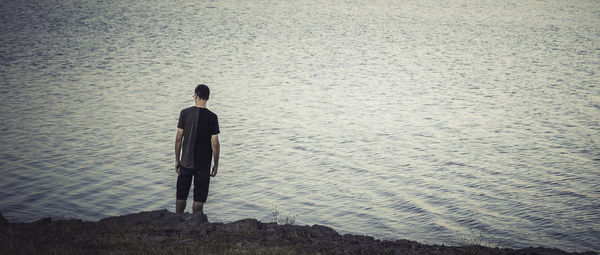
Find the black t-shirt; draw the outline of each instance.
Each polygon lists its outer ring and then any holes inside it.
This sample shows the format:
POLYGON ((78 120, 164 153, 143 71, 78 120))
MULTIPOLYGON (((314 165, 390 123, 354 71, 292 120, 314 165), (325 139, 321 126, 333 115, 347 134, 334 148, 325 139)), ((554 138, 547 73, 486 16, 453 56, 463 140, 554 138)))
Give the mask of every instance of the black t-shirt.
POLYGON ((212 149, 211 136, 220 133, 217 115, 205 108, 192 106, 181 111, 178 124, 178 128, 184 129, 182 149, 182 157, 181 155, 180 165, 187 168, 210 168, 212 157, 212 149))

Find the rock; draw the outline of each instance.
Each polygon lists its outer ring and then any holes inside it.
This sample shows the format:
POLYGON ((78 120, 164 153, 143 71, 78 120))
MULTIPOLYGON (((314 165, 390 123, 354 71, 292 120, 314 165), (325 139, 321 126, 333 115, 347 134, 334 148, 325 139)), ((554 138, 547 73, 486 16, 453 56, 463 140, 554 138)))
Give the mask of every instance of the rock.
POLYGON ((52 222, 52 221, 50 217, 45 217, 47 218, 42 218, 38 220, 33 222, 33 224, 46 224, 52 222))
POLYGON ((196 213, 188 214, 190 213, 185 213, 184 215, 183 213, 184 222, 189 224, 194 225, 205 223, 209 222, 208 221, 207 217, 205 214, 201 213, 196 213))
MULTIPOLYGON (((12 224, 9 226, 18 236, 19 243, 30 248, 16 247, 27 253, 43 253, 46 247, 66 247, 57 250, 57 254, 75 250, 89 250, 92 254, 106 252, 106 248, 115 249, 115 253, 142 253, 146 251, 141 246, 138 237, 157 244, 154 248, 158 254, 166 253, 185 254, 193 250, 195 245, 206 246, 206 252, 215 249, 216 253, 234 252, 245 253, 263 252, 326 254, 435 254, 443 255, 474 254, 502 255, 513 254, 529 254, 556 255, 571 254, 557 249, 539 248, 529 248, 517 250, 506 248, 502 249, 477 246, 453 246, 427 245, 408 240, 377 240, 370 236, 346 234, 341 236, 332 228, 320 225, 307 226, 287 225, 278 225, 274 223, 262 223, 254 219, 245 219, 230 223, 210 223, 203 213, 192 214, 188 213, 178 214, 164 210, 160 210, 107 218, 96 222, 84 222, 77 220, 53 221, 49 218, 44 218, 33 223, 11 224, 0 214, 0 225, 12 224), (130 235, 137 238, 121 238, 130 235), (239 245, 234 249, 229 249, 233 245, 239 245), (115 245, 113 240, 118 240, 119 244, 115 245)), ((0 250, 13 240, 11 235, 2 235, 4 228, 0 232, 0 250)), ((15 250, 6 254, 19 253, 15 250)), ((584 254, 598 254, 592 252, 584 254)))
POLYGON ((162 242, 166 240, 167 238, 164 236, 156 236, 152 238, 152 241, 155 242, 162 242))
POLYGON ((9 223, 3 216, 1 212, 0 213, 0 226, 5 226, 9 224, 9 223))
POLYGON ((268 223, 263 223, 259 224, 259 229, 273 229, 277 228, 278 224, 275 222, 272 222, 268 223))
POLYGON ((329 227, 320 225, 313 225, 309 231, 310 231, 311 236, 315 236, 322 239, 325 238, 331 238, 338 237, 339 235, 336 231, 329 227))
POLYGON ((538 247, 537 248, 529 247, 530 248, 526 248, 518 250, 516 250, 525 254, 548 255, 562 255, 569 254, 559 249, 548 248, 538 247))
POLYGON ((219 227, 223 230, 229 232, 253 232, 257 230, 259 225, 257 220, 255 219, 245 219, 234 222, 225 224, 219 227))
POLYGON ((99 225, 109 227, 123 227, 142 226, 146 226, 169 227, 174 226, 184 221, 186 214, 179 214, 171 212, 164 210, 160 210, 136 213, 122 216, 111 217, 103 219, 97 222, 99 225))
POLYGON ((193 239, 185 239, 178 242, 178 243, 182 244, 189 243, 193 241, 193 239))
POLYGON ((185 213, 180 216, 183 218, 183 222, 178 223, 177 226, 183 229, 183 230, 200 232, 200 234, 207 234, 208 220, 206 215, 202 213, 196 213, 188 214, 190 213, 185 213))

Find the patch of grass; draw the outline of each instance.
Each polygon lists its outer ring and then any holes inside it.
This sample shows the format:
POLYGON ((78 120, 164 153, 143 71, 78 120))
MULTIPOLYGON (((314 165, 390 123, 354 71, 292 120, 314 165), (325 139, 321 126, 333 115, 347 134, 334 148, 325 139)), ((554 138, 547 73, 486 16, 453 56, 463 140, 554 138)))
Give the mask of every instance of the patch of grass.
POLYGON ((471 246, 484 246, 484 244, 485 234, 483 230, 479 231, 479 233, 477 233, 472 229, 470 229, 470 235, 463 235, 459 237, 458 236, 459 243, 460 245, 471 246))
POLYGON ((273 205, 273 207, 271 211, 271 215, 273 216, 274 223, 275 222, 281 225, 292 225, 294 224, 297 217, 297 214, 293 214, 289 212, 285 211, 279 211, 276 205, 273 205))
POLYGON ((465 253, 466 254, 485 254, 484 250, 488 248, 494 248, 492 244, 484 240, 486 239, 485 232, 481 230, 477 232, 473 229, 470 229, 470 235, 464 235, 458 238, 459 240, 459 244, 465 253))

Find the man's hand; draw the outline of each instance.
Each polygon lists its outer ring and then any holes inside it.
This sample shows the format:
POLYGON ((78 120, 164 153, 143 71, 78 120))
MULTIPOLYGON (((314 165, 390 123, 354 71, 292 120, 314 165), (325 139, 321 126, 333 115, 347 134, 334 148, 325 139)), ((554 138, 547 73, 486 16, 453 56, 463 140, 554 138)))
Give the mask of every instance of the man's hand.
POLYGON ((218 135, 219 134, 214 134, 212 135, 211 136, 211 141, 213 153, 213 166, 211 174, 210 173, 211 177, 215 177, 217 174, 219 162, 220 146, 218 135))
POLYGON ((175 145, 175 171, 179 176, 180 172, 179 167, 180 160, 180 156, 182 141, 184 133, 184 130, 180 128, 178 128, 177 131, 175 145))
POLYGON ((212 176, 210 177, 215 177, 217 174, 218 169, 218 165, 214 165, 212 169, 212 171, 210 175, 212 176))

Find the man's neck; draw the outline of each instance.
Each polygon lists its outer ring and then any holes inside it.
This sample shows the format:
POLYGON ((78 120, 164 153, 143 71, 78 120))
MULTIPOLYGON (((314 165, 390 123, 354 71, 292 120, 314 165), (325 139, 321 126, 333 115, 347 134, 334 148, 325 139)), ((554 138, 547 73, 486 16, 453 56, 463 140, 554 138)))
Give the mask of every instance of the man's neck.
POLYGON ((206 100, 196 100, 195 102, 195 106, 198 107, 202 108, 206 108, 206 100))

